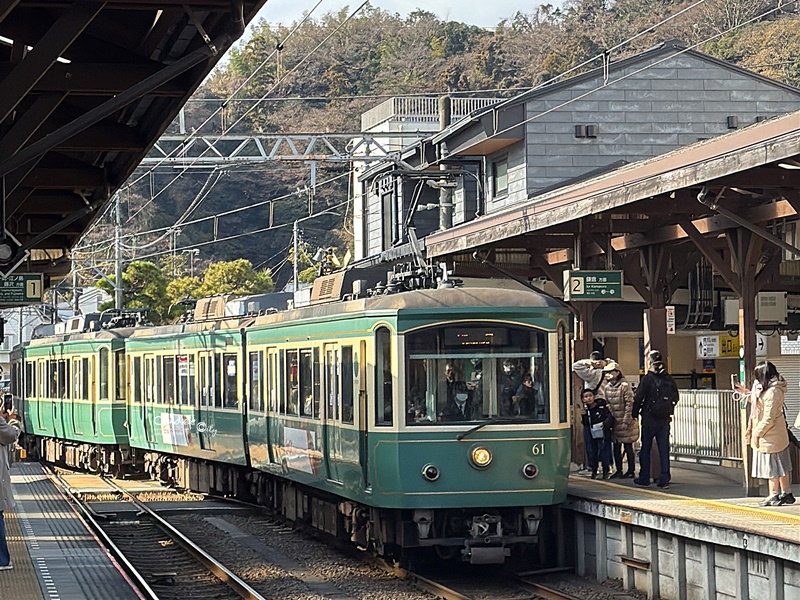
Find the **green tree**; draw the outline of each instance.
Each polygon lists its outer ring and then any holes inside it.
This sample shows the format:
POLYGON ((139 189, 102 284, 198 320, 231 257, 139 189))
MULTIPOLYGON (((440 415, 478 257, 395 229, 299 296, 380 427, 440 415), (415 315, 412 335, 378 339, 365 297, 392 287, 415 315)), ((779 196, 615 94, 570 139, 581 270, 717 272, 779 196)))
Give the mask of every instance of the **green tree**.
MULTIPOLYGON (((156 322, 166 317, 169 306, 169 301, 167 297, 167 279, 157 265, 149 261, 132 261, 122 274, 123 292, 123 308, 148 308, 155 312, 151 317, 156 322)), ((114 296, 114 279, 112 275, 111 282, 104 279, 99 281, 96 286, 114 296)), ((115 306, 113 301, 99 307, 104 310, 115 306)))
POLYGON ((243 259, 238 260, 217 262, 209 265, 204 274, 202 283, 196 290, 197 297, 204 297, 221 294, 253 294, 268 293, 274 290, 274 284, 269 269, 255 270, 249 260, 243 259))
POLYGON ((171 304, 188 299, 196 299, 199 297, 198 292, 202 284, 201 279, 196 276, 186 276, 173 279, 167 284, 166 291, 168 299, 171 304))

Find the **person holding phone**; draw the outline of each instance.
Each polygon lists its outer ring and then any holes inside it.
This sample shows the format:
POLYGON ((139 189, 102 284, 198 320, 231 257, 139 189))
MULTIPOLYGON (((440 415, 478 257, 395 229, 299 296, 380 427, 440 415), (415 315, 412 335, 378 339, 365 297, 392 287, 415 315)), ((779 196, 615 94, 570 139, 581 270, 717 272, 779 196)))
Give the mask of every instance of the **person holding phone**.
POLYGON ((7 395, 4 399, 3 405, 0 411, 0 570, 8 570, 13 568, 7 543, 4 518, 4 511, 10 510, 14 505, 11 481, 8 447, 16 442, 20 434, 19 421, 18 416, 7 402, 11 395, 7 395))
POLYGON ((750 390, 739 384, 735 386, 736 391, 748 396, 751 403, 750 417, 745 435, 745 442, 753 448, 752 477, 768 480, 769 496, 759 503, 762 506, 781 506, 795 504, 795 499, 791 490, 790 477, 792 468, 789 447, 788 429, 783 409, 787 385, 771 361, 761 361, 754 370, 754 383, 750 390))

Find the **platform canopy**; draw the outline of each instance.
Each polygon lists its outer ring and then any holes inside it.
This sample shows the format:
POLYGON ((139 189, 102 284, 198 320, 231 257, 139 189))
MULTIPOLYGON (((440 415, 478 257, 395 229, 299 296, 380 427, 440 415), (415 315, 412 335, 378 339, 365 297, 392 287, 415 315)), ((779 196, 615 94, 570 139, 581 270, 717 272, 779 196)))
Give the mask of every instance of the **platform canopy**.
POLYGON ((19 262, 19 270, 61 276, 69 270, 68 253, 165 130, 179 110, 267 0, 52 1, 30 0, 0 0, 0 175, 4 179, 2 221, 5 227, 0 230, 0 273, 6 273, 19 262))

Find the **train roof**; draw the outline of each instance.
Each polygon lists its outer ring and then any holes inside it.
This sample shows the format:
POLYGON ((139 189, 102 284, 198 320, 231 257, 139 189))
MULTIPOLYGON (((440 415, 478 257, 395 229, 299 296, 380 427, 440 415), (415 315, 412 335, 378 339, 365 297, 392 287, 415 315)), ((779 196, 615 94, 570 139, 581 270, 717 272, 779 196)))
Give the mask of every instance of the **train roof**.
POLYGON ((136 328, 120 328, 116 329, 105 329, 97 331, 57 334, 31 339, 28 345, 34 347, 48 345, 56 343, 62 343, 76 341, 112 341, 129 337, 136 328))
POLYGON ((255 325, 263 325, 312 318, 322 318, 354 313, 480 309, 491 309, 499 312, 508 309, 557 309, 566 313, 569 309, 563 302, 546 294, 530 290, 471 287, 467 288, 457 287, 453 288, 423 289, 342 302, 335 302, 299 308, 260 316, 255 319, 255 325))

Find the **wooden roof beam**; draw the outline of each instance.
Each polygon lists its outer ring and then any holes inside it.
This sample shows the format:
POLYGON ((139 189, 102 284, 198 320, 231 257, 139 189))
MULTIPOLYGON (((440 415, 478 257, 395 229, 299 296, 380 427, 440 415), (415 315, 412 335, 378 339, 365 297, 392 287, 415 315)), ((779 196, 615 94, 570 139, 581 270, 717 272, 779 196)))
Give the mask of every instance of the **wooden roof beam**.
POLYGON ((104 2, 76 3, 69 7, 25 57, 2 81, 3 92, 0 96, 0 122, 4 121, 56 61, 92 21, 104 7, 104 2))
MULTIPOLYGON (((677 224, 657 229, 644 234, 638 234, 626 235, 615 238, 612 242, 614 249, 620 252, 639 248, 657 243, 685 239, 688 234, 677 224)), ((753 223, 761 222, 798 215, 798 211, 784 198, 755 208, 749 211, 742 212, 741 216, 753 223)), ((735 227, 735 223, 726 217, 720 216, 712 216, 691 221, 697 230, 703 235, 714 232, 719 232, 735 227)))

